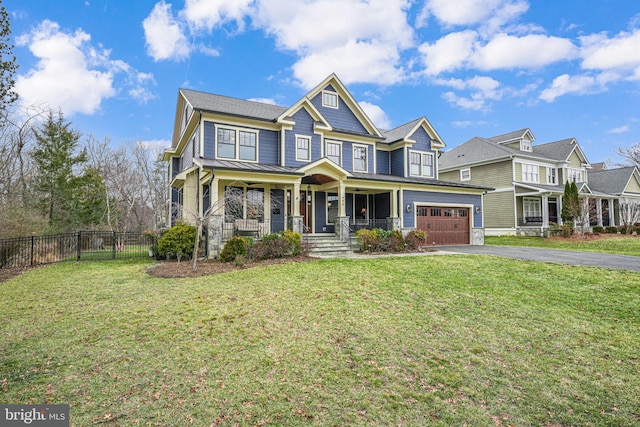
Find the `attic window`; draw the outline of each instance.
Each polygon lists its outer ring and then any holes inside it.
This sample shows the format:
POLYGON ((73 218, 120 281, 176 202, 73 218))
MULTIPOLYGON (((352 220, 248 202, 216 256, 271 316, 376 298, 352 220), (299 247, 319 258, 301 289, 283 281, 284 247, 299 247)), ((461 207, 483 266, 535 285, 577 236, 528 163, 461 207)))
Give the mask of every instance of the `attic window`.
POLYGON ((338 108, 338 97, 336 93, 334 92, 327 91, 323 91, 322 94, 322 105, 325 107, 334 108, 338 108))
POLYGON ((522 139, 521 142, 521 150, 524 151, 531 152, 532 150, 532 148, 531 141, 530 141, 526 139, 522 139))

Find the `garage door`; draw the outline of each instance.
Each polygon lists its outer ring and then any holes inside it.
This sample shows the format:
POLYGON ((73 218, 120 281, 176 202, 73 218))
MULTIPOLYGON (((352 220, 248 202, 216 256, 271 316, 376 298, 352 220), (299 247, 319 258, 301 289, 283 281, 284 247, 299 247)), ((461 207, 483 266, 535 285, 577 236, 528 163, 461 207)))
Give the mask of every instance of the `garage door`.
POLYGON ((445 245, 470 244, 470 227, 469 208, 442 207, 421 206, 417 208, 417 228, 426 232, 428 236, 427 239, 429 243, 435 242, 436 245, 445 245))

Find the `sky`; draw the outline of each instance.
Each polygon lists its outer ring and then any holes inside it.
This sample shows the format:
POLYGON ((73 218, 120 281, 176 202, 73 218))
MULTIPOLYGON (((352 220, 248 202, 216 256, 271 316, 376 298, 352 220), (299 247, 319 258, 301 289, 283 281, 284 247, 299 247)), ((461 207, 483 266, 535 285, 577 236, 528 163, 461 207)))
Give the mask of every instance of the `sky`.
POLYGON ((590 162, 620 162, 615 149, 640 143, 640 2, 633 0, 578 0, 568 1, 498 0, 221 0, 148 1, 64 0, 5 0, 1 2, 10 14, 14 51, 19 67, 15 84, 23 106, 58 108, 79 132, 101 139, 109 138, 114 146, 138 141, 169 147, 179 87, 290 107, 331 73, 335 72, 379 129, 391 129, 425 115, 450 149, 476 136, 489 137, 529 127, 538 144, 576 137, 590 162))

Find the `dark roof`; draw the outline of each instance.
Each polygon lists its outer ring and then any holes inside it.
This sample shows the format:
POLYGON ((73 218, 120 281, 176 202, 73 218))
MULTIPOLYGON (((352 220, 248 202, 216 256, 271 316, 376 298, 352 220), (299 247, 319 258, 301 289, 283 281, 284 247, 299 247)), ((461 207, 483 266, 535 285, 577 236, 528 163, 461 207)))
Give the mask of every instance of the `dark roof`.
POLYGON ((250 163, 238 161, 204 159, 200 158, 198 159, 194 159, 195 162, 206 168, 226 170, 234 170, 250 172, 256 172, 279 173, 298 175, 304 175, 296 170, 298 169, 294 167, 287 167, 258 163, 250 163))
POLYGON ((588 172, 589 187, 597 191, 614 195, 619 195, 623 193, 636 167, 630 166, 621 168, 604 170, 592 171, 588 172))
POLYGON ((502 145, 487 139, 478 137, 474 137, 466 142, 442 154, 439 159, 439 163, 441 170, 490 161, 509 158, 514 155, 522 156, 526 156, 531 154, 502 145))
POLYGON ((382 135, 385 137, 384 143, 391 143, 402 140, 407 137, 409 132, 414 128, 421 119, 420 118, 390 130, 381 130, 382 135))
POLYGON ((473 185, 454 182, 443 181, 434 179, 411 177, 407 178, 399 176, 383 174, 375 174, 359 173, 353 172, 351 177, 347 179, 358 179, 389 182, 406 183, 441 186, 444 187, 449 187, 480 190, 493 190, 493 188, 484 186, 473 185))
POLYGON ((496 143, 500 143, 514 140, 522 138, 530 129, 526 128, 520 130, 514 131, 504 134, 488 138, 487 139, 491 141, 496 143))
POLYGON ((572 138, 562 140, 538 145, 533 146, 533 152, 541 156, 560 161, 565 161, 570 155, 572 151, 576 145, 573 143, 574 139, 572 138))
POLYGON ((269 121, 274 121, 288 109, 287 107, 277 106, 275 105, 212 94, 185 89, 180 89, 180 91, 195 110, 219 113, 241 117, 252 118, 269 121))

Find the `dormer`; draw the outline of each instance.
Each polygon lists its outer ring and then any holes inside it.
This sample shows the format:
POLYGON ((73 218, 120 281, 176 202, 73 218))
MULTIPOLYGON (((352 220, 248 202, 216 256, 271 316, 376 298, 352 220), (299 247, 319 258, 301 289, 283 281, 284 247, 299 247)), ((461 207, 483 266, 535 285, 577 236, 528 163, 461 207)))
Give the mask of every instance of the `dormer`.
POLYGON ((524 129, 497 136, 488 139, 491 141, 504 146, 525 152, 531 153, 533 150, 533 143, 535 138, 529 128, 524 129))

